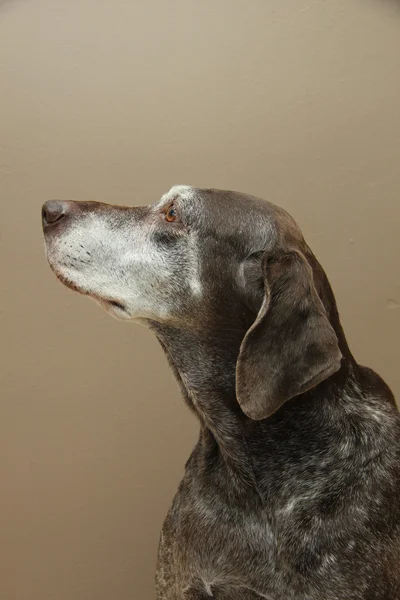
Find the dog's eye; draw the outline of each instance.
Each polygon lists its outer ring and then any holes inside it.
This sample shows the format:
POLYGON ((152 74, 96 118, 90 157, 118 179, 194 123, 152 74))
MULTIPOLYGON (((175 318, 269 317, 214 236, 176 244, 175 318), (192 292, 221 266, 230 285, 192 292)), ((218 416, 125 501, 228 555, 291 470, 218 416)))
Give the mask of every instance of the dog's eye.
POLYGON ((167 210, 165 214, 165 218, 167 222, 176 222, 179 220, 178 215, 178 213, 175 207, 172 204, 167 210))

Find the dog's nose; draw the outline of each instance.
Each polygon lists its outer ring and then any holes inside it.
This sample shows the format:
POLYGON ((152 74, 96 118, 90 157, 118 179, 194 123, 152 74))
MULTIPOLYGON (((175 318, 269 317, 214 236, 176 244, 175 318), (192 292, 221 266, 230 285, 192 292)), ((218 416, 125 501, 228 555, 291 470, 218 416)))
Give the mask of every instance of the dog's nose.
POLYGON ((50 200, 45 202, 42 208, 42 218, 43 226, 50 226, 55 224, 65 217, 68 214, 69 206, 67 202, 56 200, 50 200))

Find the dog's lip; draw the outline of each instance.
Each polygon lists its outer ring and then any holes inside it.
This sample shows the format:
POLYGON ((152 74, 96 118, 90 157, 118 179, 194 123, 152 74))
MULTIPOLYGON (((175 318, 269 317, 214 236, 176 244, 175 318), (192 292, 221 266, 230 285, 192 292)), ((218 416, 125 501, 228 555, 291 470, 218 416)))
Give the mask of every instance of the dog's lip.
POLYGON ((98 301, 106 307, 110 307, 115 310, 121 311, 126 313, 128 312, 125 305, 119 300, 112 298, 107 298, 83 289, 79 287, 70 280, 63 275, 58 271, 54 269, 56 275, 61 282, 67 287, 83 295, 89 296, 98 301))
POLYGON ((80 287, 76 284, 68 277, 67 277, 57 268, 50 262, 51 267, 57 277, 65 286, 74 291, 78 293, 83 295, 88 296, 100 303, 106 309, 108 308, 121 313, 125 313, 125 315, 129 315, 126 305, 118 299, 107 297, 101 296, 100 294, 92 292, 91 290, 87 290, 80 287))
POLYGON ((117 300, 111 299, 105 299, 104 301, 109 305, 112 307, 122 311, 126 312, 126 308, 123 303, 117 300))
POLYGON ((119 300, 112 298, 102 297, 97 294, 93 294, 89 293, 88 295, 91 296, 101 304, 106 309, 111 309, 115 311, 124 313, 128 315, 128 311, 125 304, 119 300))

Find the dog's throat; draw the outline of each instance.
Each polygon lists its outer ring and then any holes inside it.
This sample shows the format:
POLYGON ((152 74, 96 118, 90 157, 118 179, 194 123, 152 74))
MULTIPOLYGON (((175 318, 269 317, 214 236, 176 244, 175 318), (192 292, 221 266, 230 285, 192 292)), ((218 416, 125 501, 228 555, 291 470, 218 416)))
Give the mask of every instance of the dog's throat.
POLYGON ((230 473, 229 480, 239 494, 247 494, 250 489, 259 497, 256 481, 244 434, 243 422, 246 418, 240 409, 236 399, 235 386, 235 352, 230 357, 225 348, 211 348, 205 344, 201 344, 198 339, 191 343, 182 332, 172 331, 153 327, 181 388, 182 393, 187 402, 200 421, 202 430, 200 444, 205 454, 217 449, 221 462, 230 473))

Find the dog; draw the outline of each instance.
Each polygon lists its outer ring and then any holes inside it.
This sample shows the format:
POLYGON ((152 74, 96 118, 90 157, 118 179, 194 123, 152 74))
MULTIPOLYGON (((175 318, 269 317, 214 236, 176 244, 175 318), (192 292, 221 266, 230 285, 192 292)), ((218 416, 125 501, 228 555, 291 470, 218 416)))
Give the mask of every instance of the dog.
POLYGON ((185 467, 185 473, 164 524, 160 539, 156 582, 157 600, 400 600, 400 418, 391 390, 373 370, 359 365, 348 348, 329 281, 294 220, 283 209, 263 200, 236 192, 176 186, 150 207, 122 207, 93 202, 49 201, 43 205, 42 217, 47 259, 56 276, 68 287, 97 301, 114 317, 144 323, 155 333, 166 355, 188 406, 197 415, 200 425, 199 439, 185 467))

